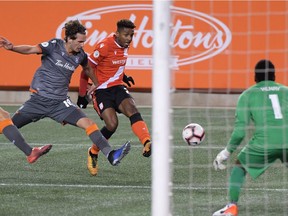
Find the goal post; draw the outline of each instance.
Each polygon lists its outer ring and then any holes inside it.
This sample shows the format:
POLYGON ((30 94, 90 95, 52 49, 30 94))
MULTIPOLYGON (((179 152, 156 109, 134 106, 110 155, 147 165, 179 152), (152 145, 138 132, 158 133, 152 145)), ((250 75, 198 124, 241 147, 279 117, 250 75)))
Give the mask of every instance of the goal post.
POLYGON ((170 45, 169 41, 170 25, 170 0, 165 1, 153 0, 153 28, 154 32, 153 43, 153 72, 152 79, 153 77, 152 88, 152 136, 153 140, 152 155, 152 216, 167 216, 171 215, 170 202, 171 190, 171 176, 170 172, 171 144, 170 99, 170 45))

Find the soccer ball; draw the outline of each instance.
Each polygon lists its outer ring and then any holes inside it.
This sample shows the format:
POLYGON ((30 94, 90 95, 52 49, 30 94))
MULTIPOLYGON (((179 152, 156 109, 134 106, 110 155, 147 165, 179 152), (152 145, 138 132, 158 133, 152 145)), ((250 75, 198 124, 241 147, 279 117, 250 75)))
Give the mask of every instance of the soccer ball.
POLYGON ((189 145, 194 146, 201 144, 204 141, 205 137, 205 132, 204 128, 200 125, 196 123, 191 123, 187 125, 186 125, 183 130, 182 133, 183 140, 189 145))

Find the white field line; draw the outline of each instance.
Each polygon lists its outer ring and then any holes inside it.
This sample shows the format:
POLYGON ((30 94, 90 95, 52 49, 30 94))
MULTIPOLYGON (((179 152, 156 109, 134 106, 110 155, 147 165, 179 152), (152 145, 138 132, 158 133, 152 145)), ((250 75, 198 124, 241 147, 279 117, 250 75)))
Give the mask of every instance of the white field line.
MULTIPOLYGON (((219 146, 220 147, 214 146, 213 146, 205 144, 206 145, 191 147, 187 145, 179 146, 172 146, 173 149, 183 149, 187 150, 187 148, 192 150, 193 149, 223 149, 223 147, 219 146)), ((90 147, 90 144, 74 144, 56 143, 51 143, 51 144, 58 147, 67 148, 73 148, 77 147, 82 148, 90 147)), ((6 147, 10 146, 9 145, 14 148, 15 146, 10 142, 0 142, 0 146, 2 145, 6 147)), ((132 140, 131 145, 132 143, 132 148, 143 148, 143 146, 138 143, 134 145, 132 140)), ((34 146, 38 146, 43 144, 40 143, 29 143, 29 145, 34 146)), ((113 147, 119 147, 122 145, 114 145, 113 143, 113 147)))
MULTIPOLYGON (((74 184, 52 184, 22 183, 0 183, 0 187, 47 187, 47 188, 51 187, 56 188, 54 187, 63 188, 99 188, 106 189, 104 188, 111 189, 135 189, 152 190, 151 186, 143 186, 123 185, 94 185, 74 184)), ((202 187, 176 186, 171 188, 174 190, 191 190, 189 191, 198 190, 227 190, 227 188, 225 187, 213 187, 215 188, 209 187, 202 187)), ((260 191, 279 192, 287 192, 288 190, 288 189, 282 188, 265 188, 261 187, 263 188, 243 188, 243 190, 252 191, 260 191)))

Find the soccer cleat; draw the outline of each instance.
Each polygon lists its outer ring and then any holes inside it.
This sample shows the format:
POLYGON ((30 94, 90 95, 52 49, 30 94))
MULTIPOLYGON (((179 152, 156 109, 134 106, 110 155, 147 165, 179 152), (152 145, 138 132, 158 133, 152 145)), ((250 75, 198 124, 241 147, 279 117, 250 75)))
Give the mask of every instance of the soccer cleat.
POLYGON ((152 144, 151 141, 149 141, 145 143, 143 148, 142 155, 145 157, 150 157, 152 149, 150 148, 152 148, 152 144))
POLYGON ((109 154, 108 159, 110 163, 114 166, 118 165, 123 158, 129 153, 131 147, 130 142, 131 141, 127 141, 121 148, 114 150, 112 150, 109 154))
POLYGON ((52 145, 48 144, 50 145, 45 145, 41 147, 34 147, 32 150, 31 154, 28 157, 27 155, 27 160, 29 163, 33 163, 36 162, 37 159, 41 156, 49 152, 52 147, 52 145))
POLYGON ((223 208, 215 212, 214 212, 212 216, 237 216, 238 214, 238 208, 236 204, 229 204, 227 205, 223 208))
POLYGON ((92 176, 96 176, 98 172, 98 154, 92 154, 90 150, 91 150, 91 146, 88 150, 87 165, 87 167, 89 171, 92 176))

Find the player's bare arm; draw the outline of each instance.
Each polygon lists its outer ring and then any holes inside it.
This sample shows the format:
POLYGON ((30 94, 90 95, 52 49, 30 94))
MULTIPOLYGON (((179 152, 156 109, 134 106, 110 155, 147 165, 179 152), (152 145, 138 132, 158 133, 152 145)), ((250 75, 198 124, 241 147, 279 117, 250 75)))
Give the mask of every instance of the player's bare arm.
POLYGON ((38 54, 42 53, 42 52, 41 48, 37 45, 22 45, 14 46, 12 42, 11 42, 7 39, 1 36, 0 37, 0 48, 2 47, 8 50, 22 54, 38 54))
POLYGON ((83 70, 87 76, 91 79, 94 85, 96 86, 98 85, 98 81, 95 74, 93 69, 90 65, 90 64, 85 65, 87 66, 83 66, 83 70))

